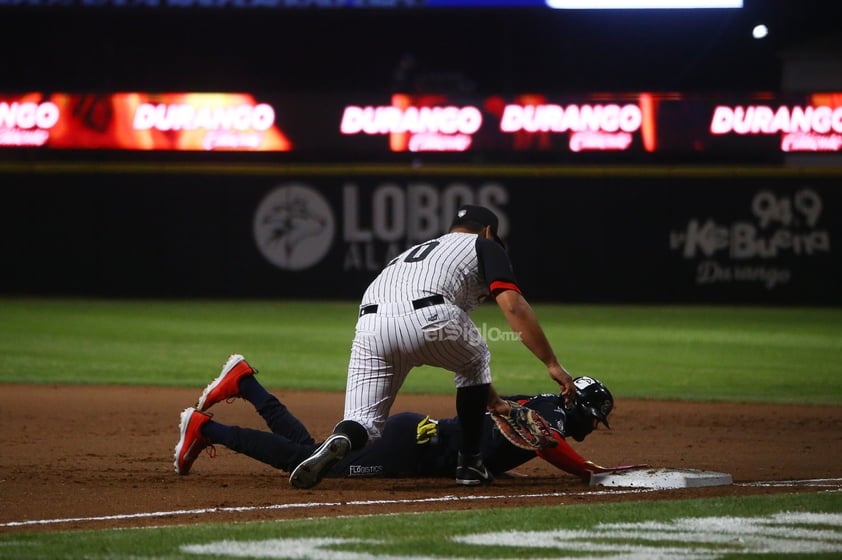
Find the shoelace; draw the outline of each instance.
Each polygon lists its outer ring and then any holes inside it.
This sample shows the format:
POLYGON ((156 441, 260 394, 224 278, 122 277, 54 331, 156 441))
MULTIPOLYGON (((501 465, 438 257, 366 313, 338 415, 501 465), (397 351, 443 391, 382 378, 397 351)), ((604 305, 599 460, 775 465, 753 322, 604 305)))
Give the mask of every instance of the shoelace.
MULTIPOLYGON (((215 448, 213 444, 208 443, 204 450, 211 459, 215 458, 217 453, 215 448)), ((209 412, 205 412, 206 415, 211 418, 213 417, 213 413, 209 412)))
MULTIPOLYGON (((205 438, 200 436, 199 440, 204 446, 203 450, 211 459, 215 458, 217 453, 214 445, 210 443, 204 444, 205 441, 208 441, 205 438)), ((210 418, 214 417, 212 412, 205 412, 201 413, 206 415, 210 418)), ((201 451, 198 451, 195 455, 197 458, 201 451)))

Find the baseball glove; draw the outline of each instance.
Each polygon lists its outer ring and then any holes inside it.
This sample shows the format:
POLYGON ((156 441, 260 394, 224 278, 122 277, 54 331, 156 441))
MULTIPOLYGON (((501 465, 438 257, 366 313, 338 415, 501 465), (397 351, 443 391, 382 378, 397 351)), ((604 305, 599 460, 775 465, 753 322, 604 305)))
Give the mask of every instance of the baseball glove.
POLYGON ((513 445, 520 448, 534 451, 556 446, 557 442, 550 429, 550 425, 545 418, 536 411, 510 401, 511 411, 508 415, 492 413, 491 417, 495 424, 494 429, 513 445))

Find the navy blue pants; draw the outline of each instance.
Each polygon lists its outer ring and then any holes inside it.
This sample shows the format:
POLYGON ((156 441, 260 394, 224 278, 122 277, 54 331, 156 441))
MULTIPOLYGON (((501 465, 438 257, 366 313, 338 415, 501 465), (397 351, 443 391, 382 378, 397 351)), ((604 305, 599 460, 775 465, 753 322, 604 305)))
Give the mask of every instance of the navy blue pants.
MULTIPOLYGON (((417 441, 418 424, 426 417, 416 412, 405 412, 390 416, 380 439, 362 449, 351 452, 329 472, 328 476, 352 477, 367 476, 400 477, 449 477, 455 475, 460 437, 460 428, 457 418, 438 420, 436 438, 421 445, 417 441)), ((253 376, 245 376, 240 383, 241 396, 250 402, 265 421, 270 431, 226 425, 211 420, 204 425, 201 433, 214 444, 219 444, 276 468, 290 472, 302 461, 310 456, 318 445, 303 424, 275 397, 266 391, 253 376)), ((516 448, 493 436, 491 419, 485 418, 481 448, 486 466, 497 475, 534 457, 534 453, 516 448)))

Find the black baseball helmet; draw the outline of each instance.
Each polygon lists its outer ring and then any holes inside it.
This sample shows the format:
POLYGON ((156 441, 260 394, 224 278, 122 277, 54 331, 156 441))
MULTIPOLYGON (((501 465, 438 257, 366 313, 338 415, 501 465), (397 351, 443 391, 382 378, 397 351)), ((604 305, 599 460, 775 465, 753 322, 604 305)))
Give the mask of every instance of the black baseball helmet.
POLYGON ((579 412, 596 419, 610 429, 608 421, 608 416, 612 411, 614 404, 613 396, 604 384, 593 378, 585 376, 581 376, 574 379, 574 384, 576 387, 576 395, 573 406, 579 410, 579 412))

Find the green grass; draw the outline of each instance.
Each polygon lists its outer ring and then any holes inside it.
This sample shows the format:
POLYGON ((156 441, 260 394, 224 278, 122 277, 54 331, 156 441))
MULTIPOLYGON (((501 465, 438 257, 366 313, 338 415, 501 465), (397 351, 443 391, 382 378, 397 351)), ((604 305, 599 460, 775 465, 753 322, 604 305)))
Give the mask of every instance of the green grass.
MULTIPOLYGON (((30 532, 7 527, 0 536, 0 559, 125 558, 185 559, 190 558, 278 557, 298 546, 312 548, 294 557, 331 559, 331 550, 357 554, 358 560, 370 558, 542 558, 608 554, 587 552, 593 543, 643 557, 681 558, 691 544, 705 558, 838 558, 842 552, 842 493, 811 493, 715 499, 501 508, 479 502, 473 510, 432 514, 321 519, 276 522, 216 524, 101 531, 72 531, 30 532), (726 516, 759 518, 754 530, 764 533, 763 549, 739 533, 716 545, 705 540, 720 538, 721 530, 653 538, 647 527, 688 517, 709 518, 726 516), (508 530, 547 532, 542 535, 521 535, 516 544, 488 541, 488 534, 508 530), (632 523, 627 536, 605 536, 611 523, 632 523), (795 512, 834 513, 837 517, 791 519, 795 512), (804 538, 804 529, 822 531, 822 538, 804 538), (336 544, 313 544, 313 538, 337 539, 336 544), (479 533, 482 544, 463 540, 479 533), (796 548, 822 542, 818 550, 796 548)), ((30 299, 0 299, 0 383, 130 384, 203 387, 231 352, 243 353, 259 370, 268 387, 342 391, 356 313, 355 302, 30 299)), ((842 313, 840 309, 656 306, 538 305, 534 306, 563 363, 575 375, 592 375, 606 382, 618 398, 637 397, 842 405, 842 313)), ((495 382, 502 392, 529 392, 555 390, 542 367, 519 342, 489 338, 495 382)), ((405 391, 428 393, 452 393, 451 374, 423 367, 411 375, 405 391)), ((508 331, 499 311, 491 303, 479 309, 473 317, 483 332, 508 331)))
MULTIPOLYGON (((131 384, 203 387, 231 352, 242 353, 260 370, 267 385, 284 389, 343 390, 348 357, 356 316, 356 302, 271 301, 203 301, 31 299, 1 299, 0 304, 0 382, 131 384)), ((842 405, 842 309, 792 308, 564 305, 535 305, 536 311, 563 364, 575 375, 591 375, 605 382, 620 397, 823 404, 842 405)), ((555 390, 543 367, 518 341, 492 339, 495 332, 509 329, 494 304, 486 304, 474 314, 475 321, 488 335, 495 383, 502 392, 538 392, 555 390)), ((421 368, 411 374, 404 391, 420 393, 451 393, 453 376, 442 370, 421 368)))
POLYGON ((182 559, 195 558, 348 558, 330 553, 358 553, 357 560, 374 559, 387 555, 391 558, 529 558, 574 557, 589 549, 596 558, 607 554, 591 547, 612 547, 616 557, 685 558, 689 557, 759 559, 806 557, 818 559, 837 558, 842 551, 842 493, 825 493, 686 500, 603 504, 597 507, 590 504, 513 508, 493 508, 399 516, 389 515, 268 522, 212 524, 105 531, 78 531, 0 535, 0 558, 25 558, 33 560, 132 558, 182 559), (311 554, 293 553, 301 546, 310 547, 311 554), (334 543, 314 543, 308 539, 334 539, 334 543), (682 530, 674 538, 663 527, 682 530))

